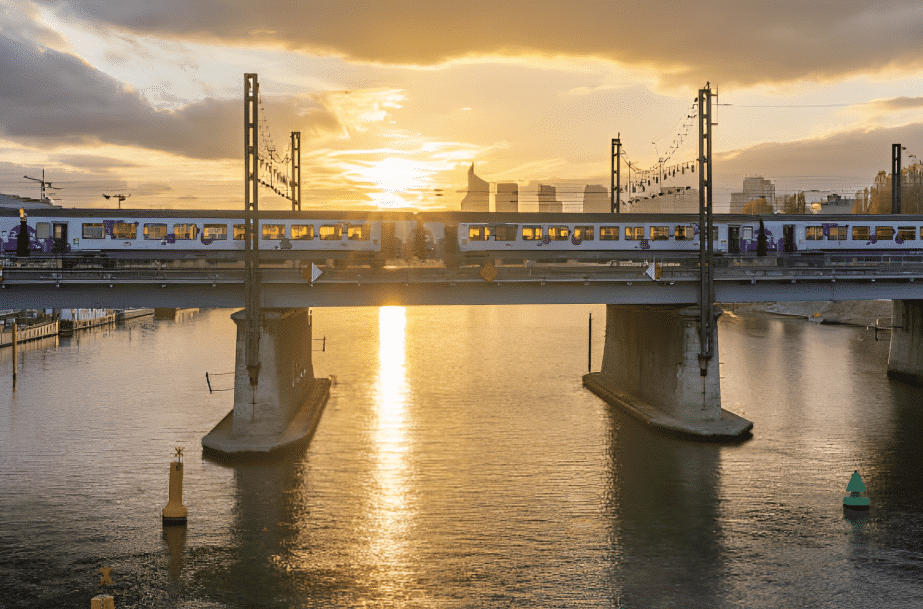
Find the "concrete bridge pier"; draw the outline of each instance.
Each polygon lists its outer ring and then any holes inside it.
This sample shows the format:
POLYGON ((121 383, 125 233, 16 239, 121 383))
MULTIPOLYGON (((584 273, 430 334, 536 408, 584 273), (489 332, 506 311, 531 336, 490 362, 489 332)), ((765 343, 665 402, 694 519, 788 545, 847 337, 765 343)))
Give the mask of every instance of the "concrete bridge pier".
POLYGON ((205 452, 218 456, 249 456, 264 455, 298 447, 308 442, 318 422, 329 394, 330 380, 314 378, 312 355, 312 329, 309 309, 260 310, 260 369, 257 385, 251 385, 247 367, 246 348, 247 328, 245 311, 239 311, 231 315, 237 326, 237 338, 234 395, 234 409, 201 441, 205 452))
POLYGON ((916 385, 923 385, 923 300, 893 300, 892 329, 887 373, 889 377, 895 378, 916 385))
MULTIPOLYGON (((699 322, 700 310, 698 306, 656 305, 649 306, 608 304, 607 309, 606 336, 601 372, 584 375, 585 386, 606 401, 649 425, 701 439, 728 440, 746 436, 753 426, 751 422, 721 408, 720 378, 717 333, 712 338, 714 356, 708 364, 707 375, 702 375, 699 364, 700 342, 699 322)), ((716 319, 722 311, 714 307, 713 312, 716 319)))

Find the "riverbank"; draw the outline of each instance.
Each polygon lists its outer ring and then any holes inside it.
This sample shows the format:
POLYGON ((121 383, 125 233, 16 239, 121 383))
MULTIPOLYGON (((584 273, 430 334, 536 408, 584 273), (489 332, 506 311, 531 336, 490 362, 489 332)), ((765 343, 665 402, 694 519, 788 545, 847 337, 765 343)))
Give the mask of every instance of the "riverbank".
POLYGON ((875 325, 877 319, 890 318, 892 314, 892 302, 888 300, 873 300, 871 301, 805 301, 754 303, 725 303, 721 305, 723 310, 736 314, 767 314, 802 318, 818 323, 863 326, 875 325))

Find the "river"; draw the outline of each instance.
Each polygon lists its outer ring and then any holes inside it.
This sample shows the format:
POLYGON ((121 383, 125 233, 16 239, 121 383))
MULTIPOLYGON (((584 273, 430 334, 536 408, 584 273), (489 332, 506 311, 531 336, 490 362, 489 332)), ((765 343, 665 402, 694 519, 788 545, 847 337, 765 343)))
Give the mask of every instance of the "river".
POLYGON ((230 467, 202 459, 200 440, 232 407, 232 391, 208 392, 206 371, 215 390, 232 387, 235 333, 229 310, 206 310, 184 320, 144 320, 28 345, 20 355, 17 384, 13 390, 10 349, 0 354, 0 607, 87 607, 102 589, 114 595, 117 608, 142 607, 920 607, 923 602, 923 391, 885 377, 888 345, 862 328, 823 325, 769 316, 723 314, 718 325, 724 407, 755 422, 752 439, 735 445, 696 443, 659 435, 608 406, 580 385, 587 368, 587 314, 593 313, 593 369, 599 370, 604 334, 605 306, 322 308, 314 311, 315 354, 315 375, 337 377, 325 413, 307 450, 282 462, 230 467), (189 510, 189 527, 163 529, 159 516, 167 497, 168 467, 177 445, 185 447, 185 503, 189 510), (873 504, 867 520, 845 520, 841 501, 853 470, 861 472, 873 504), (99 587, 101 567, 111 568, 112 586, 99 587))

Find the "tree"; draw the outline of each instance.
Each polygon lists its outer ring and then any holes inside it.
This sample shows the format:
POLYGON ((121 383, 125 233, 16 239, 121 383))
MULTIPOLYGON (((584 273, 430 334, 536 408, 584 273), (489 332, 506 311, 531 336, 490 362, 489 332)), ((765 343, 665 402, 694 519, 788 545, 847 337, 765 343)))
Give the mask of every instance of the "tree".
POLYGON ((803 214, 807 213, 807 209, 804 192, 800 192, 792 195, 784 195, 781 199, 781 205, 782 213, 789 214, 803 214))
POLYGON ((773 207, 765 200, 767 199, 761 197, 761 198, 751 201, 744 205, 741 213, 753 215, 765 215, 774 213, 773 207))
POLYGON ((851 213, 856 214, 862 214, 867 213, 869 202, 869 189, 865 188, 864 190, 855 192, 855 201, 851 210, 851 213))
MULTIPOLYGON (((857 201, 853 208, 853 213, 884 214, 892 214, 892 175, 882 170, 876 175, 873 185, 856 195, 857 201)), ((916 214, 923 213, 923 167, 919 162, 901 170, 901 211, 905 214, 916 214)))
POLYGON ((873 184, 870 189, 867 213, 874 214, 890 214, 892 209, 891 192, 891 178, 889 174, 882 170, 876 176, 873 184))

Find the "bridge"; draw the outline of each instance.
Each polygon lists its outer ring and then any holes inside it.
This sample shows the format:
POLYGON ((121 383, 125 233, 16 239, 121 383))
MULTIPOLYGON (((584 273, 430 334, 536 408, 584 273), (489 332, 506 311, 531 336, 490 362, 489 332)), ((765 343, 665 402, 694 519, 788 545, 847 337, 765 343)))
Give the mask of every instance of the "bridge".
MULTIPOLYGON (((557 304, 689 305, 697 302, 699 275, 697 260, 686 257, 655 257, 643 255, 601 264, 573 262, 553 264, 538 262, 534 254, 525 254, 523 263, 498 265, 486 277, 484 267, 447 268, 443 260, 408 263, 398 260, 382 269, 366 267, 320 266, 298 260, 261 263, 261 306, 268 309, 355 306, 418 305, 557 304), (645 273, 654 265, 660 275, 655 279, 645 273)), ((202 260, 162 257, 159 262, 121 263, 114 269, 98 264, 64 270, 56 259, 7 260, 0 285, 4 302, 15 308, 242 307, 245 303, 245 274, 241 263, 210 264, 202 260)), ((715 302, 748 302, 830 300, 923 300, 923 256, 865 255, 824 255, 803 263, 779 257, 721 256, 714 260, 715 302)))
MULTIPOLYGON (((650 252, 633 252, 603 263, 571 260, 552 263, 525 252, 521 261, 453 268, 442 260, 389 260, 384 267, 350 266, 345 260, 313 261, 306 258, 279 259, 278 255, 260 261, 260 343, 259 382, 253 385, 245 356, 248 331, 244 311, 233 314, 239 328, 234 410, 202 441, 207 450, 226 455, 264 453, 284 449, 306 441, 318 420, 329 390, 329 381, 312 377, 310 307, 520 304, 607 304, 606 335, 602 369, 584 377, 584 384, 602 398, 653 426, 705 439, 731 439, 746 436, 754 424, 721 408, 717 332, 712 339, 713 359, 702 362, 699 259, 686 255, 653 256, 650 252)), ((790 256, 723 255, 713 258, 714 302, 892 299, 895 306, 888 375, 912 382, 923 383, 923 256, 910 252, 902 256, 887 253, 790 256)), ((247 303, 246 270, 242 252, 239 259, 216 261, 163 254, 156 260, 89 260, 65 266, 60 255, 5 259, 0 294, 4 308, 244 307, 247 303)))

